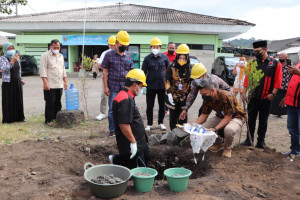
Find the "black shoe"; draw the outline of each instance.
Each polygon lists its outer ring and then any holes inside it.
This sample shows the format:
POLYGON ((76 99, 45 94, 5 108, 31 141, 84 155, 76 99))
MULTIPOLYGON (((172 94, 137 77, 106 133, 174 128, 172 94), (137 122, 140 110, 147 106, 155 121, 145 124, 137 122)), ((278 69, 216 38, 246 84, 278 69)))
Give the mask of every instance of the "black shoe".
POLYGON ((114 137, 115 136, 115 132, 110 132, 109 137, 114 137))
POLYGON ((243 146, 251 146, 251 144, 249 140, 247 138, 245 141, 240 144, 243 146))
POLYGON ((256 146, 255 147, 260 149, 264 149, 266 146, 265 142, 264 141, 260 142, 262 141, 258 141, 256 146))

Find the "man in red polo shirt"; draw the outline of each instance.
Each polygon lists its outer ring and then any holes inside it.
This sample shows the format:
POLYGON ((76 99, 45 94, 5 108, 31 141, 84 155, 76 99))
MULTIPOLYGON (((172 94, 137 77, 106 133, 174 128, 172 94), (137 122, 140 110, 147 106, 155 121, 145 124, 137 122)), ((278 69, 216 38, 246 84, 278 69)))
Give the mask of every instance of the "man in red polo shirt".
MULTIPOLYGON (((284 155, 288 155, 292 154, 296 155, 300 155, 300 133, 299 129, 300 119, 300 69, 300 62, 295 66, 289 66, 288 65, 290 74, 294 74, 293 75, 290 80, 287 91, 284 103, 286 104, 287 108, 288 119, 287 120, 287 127, 291 136, 291 144, 290 149, 292 150, 284 155)), ((300 60, 300 51, 299 53, 299 62, 300 60)), ((283 106, 283 103, 280 105, 283 106)))
POLYGON ((163 53, 163 54, 167 55, 168 58, 171 64, 176 58, 176 51, 175 53, 176 46, 174 42, 169 42, 168 45, 168 51, 163 53))

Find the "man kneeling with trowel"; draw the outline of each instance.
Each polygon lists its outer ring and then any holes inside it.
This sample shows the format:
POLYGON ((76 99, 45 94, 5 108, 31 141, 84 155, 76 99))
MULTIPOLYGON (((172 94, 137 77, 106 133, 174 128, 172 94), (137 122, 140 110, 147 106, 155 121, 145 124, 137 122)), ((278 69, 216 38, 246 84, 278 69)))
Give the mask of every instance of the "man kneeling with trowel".
POLYGON ((122 165, 131 169, 137 167, 137 165, 141 166, 146 167, 146 161, 150 159, 150 155, 149 150, 147 143, 147 138, 143 122, 141 116, 137 107, 135 103, 134 97, 143 94, 143 86, 147 86, 146 81, 146 77, 143 71, 139 69, 134 69, 129 71, 126 77, 125 87, 120 91, 114 99, 112 107, 115 127, 116 133, 116 137, 119 154, 114 156, 110 155, 109 159, 112 164, 122 165))
POLYGON ((201 124, 209 130, 218 133, 218 129, 219 130, 224 128, 224 140, 222 137, 218 136, 214 145, 209 148, 212 152, 217 152, 224 148, 222 156, 229 158, 231 157, 231 150, 234 137, 235 134, 240 132, 243 124, 245 120, 246 114, 239 101, 228 91, 223 90, 219 90, 213 87, 212 80, 208 79, 203 79, 200 84, 201 86, 200 92, 202 96, 203 100, 203 112, 196 121, 197 124, 201 124), (209 119, 208 118, 213 109, 217 115, 209 119))

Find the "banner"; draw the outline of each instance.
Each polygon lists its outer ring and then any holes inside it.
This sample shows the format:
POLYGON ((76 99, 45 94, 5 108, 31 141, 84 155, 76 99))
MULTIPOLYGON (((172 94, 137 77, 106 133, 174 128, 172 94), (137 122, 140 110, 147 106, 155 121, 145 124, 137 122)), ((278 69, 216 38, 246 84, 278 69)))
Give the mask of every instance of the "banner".
MULTIPOLYGON (((85 40, 84 45, 107 45, 108 43, 108 37, 109 39, 110 35, 85 35, 85 40)), ((62 35, 62 45, 82 45, 83 43, 83 35, 62 35)))

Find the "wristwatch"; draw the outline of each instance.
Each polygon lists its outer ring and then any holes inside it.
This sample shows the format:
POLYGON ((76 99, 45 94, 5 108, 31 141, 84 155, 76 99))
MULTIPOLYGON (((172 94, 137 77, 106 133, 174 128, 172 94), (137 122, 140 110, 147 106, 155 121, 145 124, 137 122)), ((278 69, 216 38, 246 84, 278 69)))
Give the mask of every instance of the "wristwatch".
POLYGON ((219 132, 217 131, 219 130, 215 127, 213 128, 215 133, 219 132))

